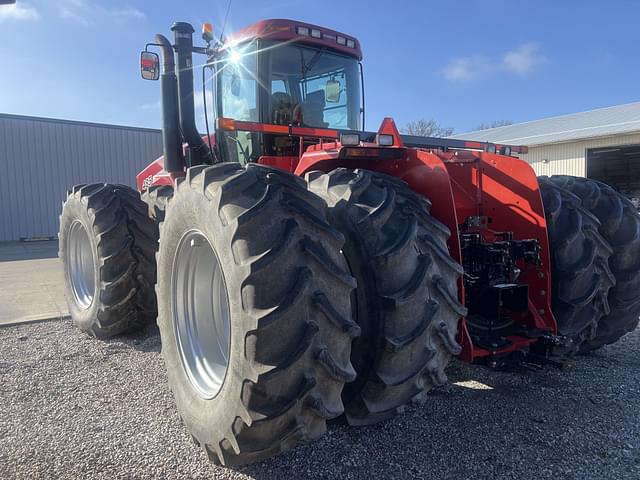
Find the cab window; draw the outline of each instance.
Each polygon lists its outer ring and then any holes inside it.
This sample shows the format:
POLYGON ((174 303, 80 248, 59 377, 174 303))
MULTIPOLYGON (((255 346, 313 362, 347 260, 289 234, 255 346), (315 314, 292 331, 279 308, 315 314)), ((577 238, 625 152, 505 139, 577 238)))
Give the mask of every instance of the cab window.
MULTIPOLYGON (((257 97, 258 93, 258 83, 256 79, 256 58, 255 45, 228 51, 219 63, 218 74, 219 81, 218 85, 220 96, 219 115, 223 117, 243 121, 259 122, 259 118, 257 97)), ((243 164, 255 160, 254 143, 254 133, 245 131, 224 132, 225 145, 231 161, 237 161, 243 164)))
POLYGON ((255 77, 256 67, 256 56, 254 52, 243 50, 241 54, 230 52, 224 59, 220 74, 221 108, 223 117, 246 121, 258 121, 257 102, 257 82, 255 77))

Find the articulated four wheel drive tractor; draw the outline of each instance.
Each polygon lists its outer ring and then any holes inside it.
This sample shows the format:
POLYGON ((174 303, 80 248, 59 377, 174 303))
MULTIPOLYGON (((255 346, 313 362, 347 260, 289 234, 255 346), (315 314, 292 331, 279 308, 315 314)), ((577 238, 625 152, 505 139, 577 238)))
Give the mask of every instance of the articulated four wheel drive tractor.
POLYGON ((496 367, 564 362, 616 340, 636 327, 640 311, 640 217, 631 203, 605 184, 578 177, 537 177, 529 164, 513 155, 526 152, 526 147, 400 135, 392 119, 385 119, 377 132, 365 132, 360 44, 354 37, 317 26, 289 20, 266 20, 215 42, 209 26, 203 28, 204 47, 193 46, 193 27, 185 23, 173 24, 174 42, 158 34, 141 55, 142 77, 160 81, 164 154, 137 175, 138 191, 122 185, 92 184, 73 186, 61 211, 59 239, 69 305, 75 326, 99 339, 116 335, 158 320, 168 380, 184 423, 213 461, 231 465, 246 464, 283 452, 301 441, 315 440, 325 432, 327 421, 338 417, 351 425, 367 425, 391 418, 409 401, 424 399, 427 391, 446 382, 445 368, 452 357, 496 367), (204 70, 213 80, 214 131, 201 136, 195 125, 193 53, 205 55, 204 70))

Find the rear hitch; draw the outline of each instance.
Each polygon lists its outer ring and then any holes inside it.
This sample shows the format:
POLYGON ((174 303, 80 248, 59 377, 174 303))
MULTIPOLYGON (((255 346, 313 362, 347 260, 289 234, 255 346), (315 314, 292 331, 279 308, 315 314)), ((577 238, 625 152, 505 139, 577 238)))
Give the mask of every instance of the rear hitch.
POLYGON ((536 372, 541 370, 545 367, 543 363, 531 358, 527 351, 521 350, 517 350, 501 356, 492 356, 487 359, 487 366, 492 369, 498 371, 525 371, 536 372))
POLYGON ((547 332, 541 335, 529 354, 528 355, 545 363, 553 365, 562 370, 569 370, 575 368, 575 362, 572 353, 572 348, 574 344, 573 340, 568 337, 560 335, 555 335, 547 332))
POLYGON ((502 371, 540 371, 547 365, 551 365, 564 371, 573 369, 575 365, 573 358, 568 352, 573 344, 572 340, 567 337, 552 334, 548 332, 545 332, 537 336, 538 340, 530 350, 518 350, 502 355, 494 355, 487 358, 486 365, 492 369, 502 371))

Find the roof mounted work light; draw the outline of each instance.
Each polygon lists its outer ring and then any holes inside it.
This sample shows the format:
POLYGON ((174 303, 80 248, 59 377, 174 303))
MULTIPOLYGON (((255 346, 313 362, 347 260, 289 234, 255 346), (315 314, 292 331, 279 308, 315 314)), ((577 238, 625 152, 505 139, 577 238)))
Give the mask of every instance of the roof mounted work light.
POLYGON ((387 134, 378 134, 376 139, 376 143, 381 146, 393 146, 394 142, 394 138, 393 135, 387 134))
POLYGON ((340 135, 340 143, 344 146, 358 146, 360 143, 360 139, 359 134, 346 134, 344 133, 340 135))

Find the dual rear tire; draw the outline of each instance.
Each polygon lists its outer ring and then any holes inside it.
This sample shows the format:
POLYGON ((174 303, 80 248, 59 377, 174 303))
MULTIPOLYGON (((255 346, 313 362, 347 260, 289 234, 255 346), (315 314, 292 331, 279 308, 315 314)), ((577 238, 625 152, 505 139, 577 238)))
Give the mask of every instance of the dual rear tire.
POLYGON ((547 219, 552 254, 553 306, 560 333, 573 340, 568 353, 586 353, 612 343, 637 327, 640 313, 640 216, 630 201, 607 185, 590 179, 568 176, 539 177, 540 186, 547 219))

